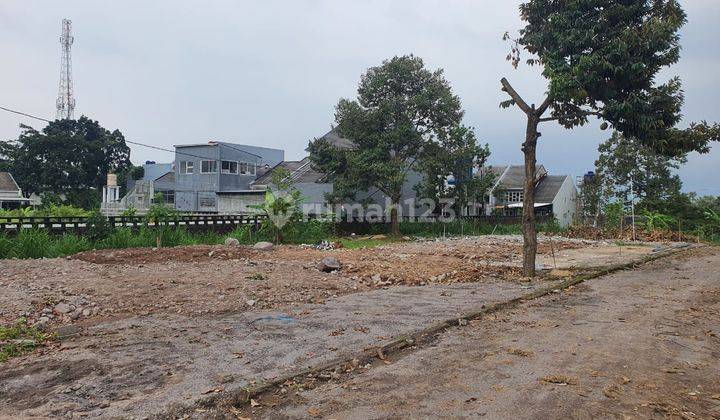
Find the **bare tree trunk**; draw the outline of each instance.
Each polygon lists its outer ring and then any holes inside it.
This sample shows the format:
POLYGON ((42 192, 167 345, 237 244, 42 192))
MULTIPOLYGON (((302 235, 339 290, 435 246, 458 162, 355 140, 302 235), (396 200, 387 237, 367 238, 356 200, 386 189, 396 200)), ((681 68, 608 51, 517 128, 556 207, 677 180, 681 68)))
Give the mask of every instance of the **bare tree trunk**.
POLYGON ((398 216, 398 209, 397 207, 398 203, 394 201, 392 205, 390 213, 391 221, 391 235, 396 236, 400 236, 400 230, 398 216))
POLYGON ((525 114, 527 118, 526 137, 522 147, 525 163, 525 175, 523 205, 523 275, 529 277, 535 276, 535 267, 537 247, 537 235, 535 223, 534 203, 535 199, 534 195, 536 164, 536 148, 539 135, 538 128, 540 122, 549 121, 546 117, 544 120, 542 116, 552 103, 552 99, 549 95, 538 108, 525 102, 505 78, 501 79, 502 90, 510 96, 512 100, 525 114))
POLYGON ((536 155, 538 120, 535 116, 528 115, 526 134, 526 139, 522 147, 524 155, 524 168, 525 172, 523 206, 523 275, 527 277, 533 277, 535 274, 535 270, 537 246, 537 235, 535 221, 534 205, 535 201, 534 193, 536 169, 536 155))

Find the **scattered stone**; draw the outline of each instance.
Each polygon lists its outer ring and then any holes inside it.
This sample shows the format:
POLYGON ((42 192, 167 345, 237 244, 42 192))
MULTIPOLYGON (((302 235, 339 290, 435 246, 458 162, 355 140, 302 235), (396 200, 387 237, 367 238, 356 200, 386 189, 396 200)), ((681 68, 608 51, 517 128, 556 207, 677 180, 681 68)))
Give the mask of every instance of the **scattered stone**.
POLYGON ((256 300, 254 300, 250 299, 252 300, 248 300, 247 299, 246 304, 252 307, 253 306, 256 304, 256 300))
POLYGON ((73 320, 77 320, 82 314, 82 308, 77 308, 70 314, 70 318, 73 320))
POLYGON ((50 322, 50 318, 43 316, 44 317, 40 317, 38 321, 33 324, 33 327, 41 331, 44 331, 47 327, 48 323, 50 322))
POLYGON ((325 257, 318 263, 318 269, 323 272, 330 272, 340 270, 341 266, 340 262, 336 258, 332 257, 325 257))
POLYGON ((79 326, 73 325, 64 325, 57 329, 56 334, 57 334, 57 338, 61 340, 66 339, 79 334, 83 330, 79 326))
POLYGON ((86 317, 90 316, 92 312, 91 310, 86 308, 87 309, 83 309, 82 314, 82 315, 86 317))
POLYGON ((72 309, 70 305, 66 303, 58 303, 54 308, 54 312, 58 314, 66 314, 71 313, 72 309))
POLYGON ((255 244, 253 248, 259 250, 269 250, 273 249, 274 246, 273 243, 269 242, 259 242, 255 244))
POLYGON ((380 275, 381 274, 374 274, 372 277, 372 281, 376 283, 379 283, 382 279, 380 275))
POLYGON ((232 238, 230 237, 225 239, 224 244, 226 246, 238 246, 240 245, 239 240, 235 239, 237 238, 232 238))

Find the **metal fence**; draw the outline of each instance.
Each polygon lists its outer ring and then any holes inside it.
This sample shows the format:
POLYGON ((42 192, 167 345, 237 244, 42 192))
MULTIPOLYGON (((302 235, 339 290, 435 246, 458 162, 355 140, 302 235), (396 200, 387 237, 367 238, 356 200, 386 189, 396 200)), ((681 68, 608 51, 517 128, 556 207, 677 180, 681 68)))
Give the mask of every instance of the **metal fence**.
MULTIPOLYGON (((159 223, 149 223, 144 216, 111 216, 107 218, 110 225, 116 228, 125 228, 138 229, 143 226, 152 227, 159 225, 184 228, 192 232, 212 231, 220 233, 230 232, 240 226, 252 226, 256 231, 267 217, 263 215, 236 215, 194 214, 192 215, 181 215, 159 223)), ((80 234, 86 230, 89 217, 82 217, 0 217, 0 233, 15 234, 21 230, 31 228, 44 229, 53 234, 74 233, 80 234)), ((442 223, 456 221, 461 221, 477 224, 499 225, 518 224, 522 222, 521 216, 461 216, 451 220, 438 215, 429 216, 403 216, 399 219, 405 223, 442 223)), ((339 231, 358 232, 363 232, 379 225, 388 225, 391 219, 387 216, 379 216, 372 219, 353 218, 340 220, 317 218, 330 222, 334 222, 339 231)), ((537 215, 536 219, 537 223, 544 223, 551 220, 551 216, 537 215)))
MULTIPOLYGON (((148 223, 146 218, 142 216, 111 216, 107 218, 109 225, 118 228, 126 228, 137 229, 144 226, 154 227, 158 225, 185 228, 189 231, 213 231, 221 233, 231 231, 240 226, 251 226, 257 230, 266 216, 261 215, 181 215, 156 223, 148 223)), ((21 229, 37 228, 47 230, 51 233, 83 233, 88 225, 88 217, 1 217, 0 222, 0 232, 11 234, 16 233, 21 229)))

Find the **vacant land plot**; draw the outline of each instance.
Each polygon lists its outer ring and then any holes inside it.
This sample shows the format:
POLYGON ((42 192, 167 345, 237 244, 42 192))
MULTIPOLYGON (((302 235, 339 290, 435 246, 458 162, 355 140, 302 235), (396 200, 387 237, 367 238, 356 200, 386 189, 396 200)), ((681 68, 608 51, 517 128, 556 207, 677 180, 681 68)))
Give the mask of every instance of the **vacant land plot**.
POLYGON ((417 331, 435 321, 447 319, 484 305, 512 299, 588 267, 635 260, 657 249, 654 245, 621 247, 613 243, 541 238, 540 263, 553 270, 532 281, 518 277, 522 242, 516 237, 486 237, 399 243, 365 249, 318 250, 286 245, 266 252, 245 247, 203 246, 153 250, 145 249, 91 251, 66 259, 0 261, 0 317, 5 325, 22 315, 52 331, 59 331, 62 339, 30 354, 5 363, 0 374, 0 413, 46 416, 73 413, 94 416, 133 416, 163 412, 173 405, 188 405, 211 394, 226 392, 340 358, 384 342, 396 336, 417 331), (340 271, 324 274, 315 267, 324 256, 334 256, 344 265, 340 271))
POLYGON ((434 418, 576 418, 655 418, 720 419, 720 249, 706 248, 654 262, 636 270, 624 271, 589 281, 558 294, 553 294, 525 303, 514 309, 493 314, 448 331, 430 345, 390 357, 370 367, 342 375, 310 390, 256 398, 256 407, 249 407, 238 415, 268 418, 434 418))

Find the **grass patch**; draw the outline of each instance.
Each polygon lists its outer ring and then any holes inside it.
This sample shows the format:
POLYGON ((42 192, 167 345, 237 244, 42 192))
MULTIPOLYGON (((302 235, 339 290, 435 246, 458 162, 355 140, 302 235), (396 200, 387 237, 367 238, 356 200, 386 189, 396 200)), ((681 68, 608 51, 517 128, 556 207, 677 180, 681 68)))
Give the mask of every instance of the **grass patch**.
MULTIPOLYGON (((125 227, 113 229, 92 239, 85 235, 65 234, 61 236, 51 235, 44 229, 22 229, 15 238, 0 234, 0 259, 9 258, 49 258, 62 257, 93 249, 115 249, 156 247, 156 235, 160 232, 163 247, 222 244, 226 237, 236 238, 241 244, 250 245, 260 241, 276 242, 276 230, 269 221, 265 219, 256 231, 251 225, 240 226, 235 230, 227 234, 220 234, 213 232, 190 233, 183 227, 144 227, 133 229, 125 227)), ((448 223, 430 222, 402 222, 400 226, 402 235, 430 238, 439 237, 494 235, 521 234, 521 225, 493 225, 474 220, 456 220, 448 223)), ((292 221, 282 228, 282 244, 314 244, 340 236, 337 224, 328 221, 312 220, 307 222, 292 221)), ((342 242, 343 246, 350 249, 378 246, 398 241, 400 238, 342 237, 336 240, 342 242)), ((375 235, 383 235, 390 225, 384 224, 373 224, 368 228, 375 235)), ((538 225, 538 232, 562 233, 556 224, 538 225)))
POLYGON ((0 364, 13 357, 19 356, 33 350, 44 342, 46 335, 35 328, 28 326, 25 319, 20 319, 15 325, 7 327, 5 326, 0 326, 0 364))

